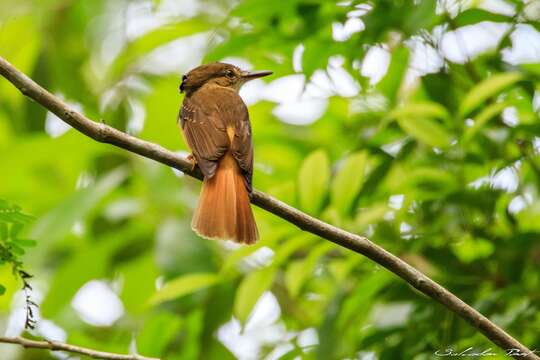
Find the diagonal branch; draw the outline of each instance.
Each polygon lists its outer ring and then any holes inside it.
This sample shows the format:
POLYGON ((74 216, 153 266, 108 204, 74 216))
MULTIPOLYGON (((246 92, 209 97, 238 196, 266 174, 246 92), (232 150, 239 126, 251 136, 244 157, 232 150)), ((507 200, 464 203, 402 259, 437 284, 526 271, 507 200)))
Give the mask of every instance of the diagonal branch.
POLYGON ((63 351, 71 353, 85 355, 94 359, 117 360, 160 360, 157 358, 150 358, 134 354, 132 355, 127 355, 104 352, 77 346, 55 341, 40 341, 32 340, 21 337, 0 337, 0 343, 4 343, 21 345, 25 348, 46 349, 53 351, 63 351))
MULTIPOLYGON (((302 229, 369 258, 400 277, 426 295, 432 298, 465 320, 503 350, 516 349, 515 358, 540 360, 538 356, 480 313, 449 291, 401 259, 375 244, 365 237, 354 234, 321 221, 258 190, 253 190, 252 203, 278 216, 302 229)), ((22 73, 0 56, 0 74, 8 80, 24 94, 55 114, 61 119, 79 131, 99 142, 108 143, 180 170, 193 177, 202 179, 199 169, 191 170, 191 162, 158 145, 136 138, 102 123, 95 122, 77 112, 22 73)))

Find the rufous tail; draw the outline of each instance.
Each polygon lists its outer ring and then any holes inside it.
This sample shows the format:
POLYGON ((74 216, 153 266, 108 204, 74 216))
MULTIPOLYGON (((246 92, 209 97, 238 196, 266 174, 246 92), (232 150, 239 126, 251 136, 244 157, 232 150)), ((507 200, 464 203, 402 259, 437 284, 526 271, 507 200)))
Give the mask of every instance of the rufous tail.
POLYGON ((220 161, 213 177, 204 179, 198 206, 192 220, 192 228, 199 235, 205 238, 231 240, 239 243, 252 244, 258 240, 258 231, 251 208, 248 194, 240 168, 231 154, 227 153, 220 161))

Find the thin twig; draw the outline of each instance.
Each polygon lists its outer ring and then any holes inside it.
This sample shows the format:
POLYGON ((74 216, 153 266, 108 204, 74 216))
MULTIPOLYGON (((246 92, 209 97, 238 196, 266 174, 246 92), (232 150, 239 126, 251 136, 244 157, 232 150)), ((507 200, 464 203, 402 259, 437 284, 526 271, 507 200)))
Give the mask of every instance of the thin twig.
POLYGON ((52 351, 63 351, 71 353, 85 355, 94 359, 117 360, 160 360, 157 358, 144 357, 136 354, 128 355, 105 352, 77 346, 65 343, 54 341, 42 341, 32 340, 21 337, 0 337, 0 343, 5 343, 21 345, 25 348, 46 349, 52 351))
MULTIPOLYGON (((321 221, 258 190, 254 190, 251 201, 256 205, 307 231, 367 257, 402 278, 415 288, 440 303, 465 320, 503 350, 516 349, 520 352, 513 357, 519 359, 540 359, 534 352, 530 350, 480 313, 439 284, 401 259, 375 244, 365 237, 351 233, 321 221)), ((70 108, 67 104, 44 89, 5 60, 0 56, 0 74, 6 78, 24 94, 52 112, 65 122, 84 134, 99 142, 108 143, 180 170, 189 175, 201 180, 202 176, 198 169, 192 170, 188 160, 158 145, 139 139, 99 122, 95 122, 70 108)))

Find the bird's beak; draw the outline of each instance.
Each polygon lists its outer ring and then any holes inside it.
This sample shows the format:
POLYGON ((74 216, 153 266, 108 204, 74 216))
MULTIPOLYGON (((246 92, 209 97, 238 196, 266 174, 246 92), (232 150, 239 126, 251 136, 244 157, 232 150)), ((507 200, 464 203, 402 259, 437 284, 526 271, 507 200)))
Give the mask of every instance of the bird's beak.
POLYGON ((247 81, 259 78, 273 74, 273 72, 271 71, 261 71, 249 72, 245 71, 247 72, 243 72, 242 77, 245 80, 243 81, 247 81))

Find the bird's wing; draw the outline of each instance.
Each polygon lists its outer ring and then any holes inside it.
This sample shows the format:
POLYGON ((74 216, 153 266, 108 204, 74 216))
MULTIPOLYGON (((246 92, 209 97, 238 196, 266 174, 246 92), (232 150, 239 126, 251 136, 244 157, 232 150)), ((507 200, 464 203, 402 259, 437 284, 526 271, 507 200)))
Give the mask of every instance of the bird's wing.
POLYGON ((199 166, 205 177, 213 177, 217 166, 217 161, 225 154, 229 147, 229 140, 227 136, 226 129, 221 122, 211 104, 201 104, 195 99, 185 97, 179 116, 185 138, 199 166))
POLYGON ((235 119, 234 126, 235 134, 231 146, 231 150, 233 155, 241 169, 244 175, 246 186, 250 195, 252 190, 253 162, 253 147, 251 126, 247 109, 241 98, 237 95, 239 102, 242 104, 238 114, 233 118, 235 119))
POLYGON ((253 149, 251 127, 247 108, 238 94, 233 90, 221 88, 213 88, 206 91, 202 89, 191 98, 185 98, 182 108, 180 118, 185 137, 204 175, 211 177, 214 173, 219 159, 230 149, 243 173, 248 191, 251 192, 253 168, 253 149), (227 132, 228 128, 233 130, 234 135, 231 142, 227 132))

